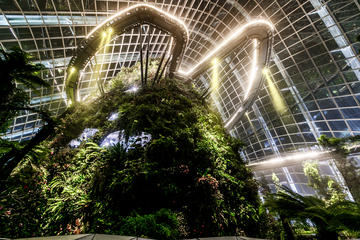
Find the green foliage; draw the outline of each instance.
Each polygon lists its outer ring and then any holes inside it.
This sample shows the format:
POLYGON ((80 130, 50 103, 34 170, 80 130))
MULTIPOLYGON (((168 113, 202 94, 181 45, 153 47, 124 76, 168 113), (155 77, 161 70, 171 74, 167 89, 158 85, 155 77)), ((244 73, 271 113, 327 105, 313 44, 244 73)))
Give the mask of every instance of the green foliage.
POLYGON ((359 185, 360 179, 360 171, 359 167, 354 166, 346 157, 355 150, 356 151, 358 150, 357 146, 359 145, 360 139, 360 135, 343 138, 330 138, 323 135, 318 139, 320 145, 330 150, 330 153, 334 160, 336 166, 341 173, 344 178, 346 184, 355 200, 359 202, 360 200, 360 189, 359 185))
POLYGON ((42 214, 46 207, 46 178, 47 172, 45 168, 38 164, 38 160, 44 158, 48 155, 48 149, 43 146, 39 146, 26 155, 22 162, 14 170, 8 181, 6 190, 0 193, 0 236, 23 237, 29 237, 37 235, 41 235, 42 231, 41 226, 41 222, 42 214))
POLYGON ((340 201, 344 201, 346 196, 345 192, 344 194, 344 189, 336 182, 331 178, 328 176, 321 176, 319 173, 319 169, 318 164, 317 162, 307 161, 304 165, 304 171, 305 175, 308 179, 308 185, 314 189, 318 194, 326 203, 328 205, 330 205, 340 201))
POLYGON ((30 55, 18 48, 14 48, 9 52, 0 49, 0 77, 1 81, 0 96, 0 133, 4 133, 19 110, 23 107, 28 106, 29 102, 29 95, 24 91, 24 87, 30 88, 34 90, 40 86, 49 86, 49 84, 42 79, 39 75, 40 70, 42 70, 43 66, 39 64, 35 65, 30 62, 30 55), (21 83, 23 87, 16 86, 21 83))
POLYGON ((360 227, 360 204, 349 201, 340 201, 330 205, 326 204, 326 202, 314 196, 302 196, 285 187, 281 187, 281 190, 267 198, 266 205, 271 211, 288 220, 297 220, 306 223, 307 220, 311 220, 315 224, 317 231, 318 239, 337 239, 341 231, 359 231, 360 227))
MULTIPOLYGON (((49 84, 40 77, 40 71, 45 68, 40 64, 32 64, 31 59, 29 54, 18 48, 15 48, 8 52, 0 49, 0 77, 1 81, 0 96, 0 134, 5 132, 19 111, 23 110, 27 110, 40 113, 40 115, 47 124, 33 139, 29 141, 27 145, 21 146, 14 144, 1 140, 0 147, 0 169, 1 173, 0 178, 1 182, 7 178, 16 166, 30 151, 50 134, 48 130, 52 128, 53 122, 51 118, 45 112, 38 109, 35 109, 29 106, 30 100, 28 94, 24 89, 29 88, 34 92, 38 92, 36 88, 42 86, 49 87, 49 84)), ((4 185, 0 184, 0 191, 3 189, 4 185)))
MULTIPOLYGON (((42 180, 47 182, 33 201, 37 205, 21 216, 22 221, 34 220, 31 212, 38 208, 39 212, 35 214, 39 227, 35 235, 73 234, 87 232, 128 234, 163 239, 171 239, 191 237, 233 235, 242 232, 256 237, 266 233, 264 226, 259 227, 258 222, 267 221, 265 213, 260 214, 256 183, 240 158, 238 152, 243 143, 230 137, 224 130, 220 116, 209 109, 204 101, 191 86, 185 85, 172 79, 164 79, 153 86, 145 86, 135 93, 126 91, 136 83, 136 78, 129 74, 118 75, 105 93, 94 100, 70 108, 61 120, 56 129, 56 136, 45 143, 50 152, 30 165, 37 169, 43 169, 42 180), (99 130, 92 139, 84 142, 76 150, 68 147, 69 141, 77 137, 86 128, 95 128, 99 130), (111 132, 124 131, 126 141, 107 148, 98 147, 102 140, 111 132), (141 133, 147 133, 152 138, 140 145, 141 133), (115 112, 120 113, 116 121, 108 121, 109 116, 115 112), (135 142, 130 142, 130 138, 138 138, 135 142)), ((12 228, 14 223, 1 221, 0 229, 12 228)), ((29 228, 18 232, 16 236, 25 236, 29 228)), ((24 174, 20 171, 13 173, 13 177, 24 174)), ((16 183, 11 182, 12 188, 20 188, 16 183)), ((1 235, 12 236, 10 232, 6 231, 1 235)), ((13 202, 13 208, 17 208, 17 203, 13 202)))
POLYGON ((2 102, 0 108, 0 133, 5 133, 12 123, 14 118, 18 113, 19 111, 18 109, 28 105, 29 103, 29 97, 27 93, 24 90, 15 88, 15 85, 14 88, 11 92, 7 97, 6 102, 2 102))
POLYGON ((21 147, 20 143, 11 141, 3 140, 5 139, 0 138, 0 157, 7 153, 8 152, 14 149, 19 149, 21 147))
MULTIPOLYGON (((56 231, 53 226, 65 225, 64 223, 71 225, 76 222, 76 219, 80 219, 83 217, 81 213, 85 211, 91 200, 87 192, 92 186, 91 182, 98 168, 99 168, 104 164, 103 161, 106 150, 101 148, 97 144, 89 142, 74 155, 75 163, 74 161, 64 164, 64 169, 52 179, 49 184, 50 192, 47 205, 47 209, 44 213, 45 219, 48 219, 48 224, 43 227, 48 230, 49 228, 50 232, 56 231)), ((79 226, 73 226, 75 227, 74 231, 77 231, 79 226)), ((62 230, 64 231, 59 233, 65 233, 66 230, 62 230)))
POLYGON ((330 137, 332 138, 330 138, 325 135, 321 135, 318 139, 318 141, 320 145, 325 147, 330 148, 337 150, 345 150, 343 144, 343 140, 339 138, 330 137))
POLYGON ((130 236, 135 236, 146 237, 150 236, 156 239, 162 239, 167 240, 178 239, 180 234, 178 230, 179 226, 179 222, 175 213, 168 209, 161 209, 153 214, 138 215, 134 216, 129 216, 123 219, 119 228, 120 229, 114 232, 119 235, 130 236))

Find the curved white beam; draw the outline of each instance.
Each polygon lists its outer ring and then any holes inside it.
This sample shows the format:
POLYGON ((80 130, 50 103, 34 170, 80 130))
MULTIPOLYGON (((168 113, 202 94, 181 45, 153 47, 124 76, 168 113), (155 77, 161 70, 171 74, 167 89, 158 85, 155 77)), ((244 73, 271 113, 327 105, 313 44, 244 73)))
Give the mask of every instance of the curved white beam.
POLYGON ((212 50, 193 67, 186 71, 180 70, 175 74, 180 78, 192 80, 211 67, 211 61, 214 57, 218 58, 222 58, 226 56, 242 43, 248 39, 253 39, 254 52, 253 52, 251 68, 248 83, 248 87, 245 92, 243 102, 239 109, 236 110, 225 123, 225 128, 231 129, 238 120, 242 117, 245 112, 253 103, 262 84, 262 70, 267 64, 269 59, 271 46, 272 46, 272 39, 274 28, 271 22, 261 19, 248 22, 237 29, 227 38, 212 50))
POLYGON ((188 70, 179 70, 178 73, 187 77, 193 77, 201 69, 203 69, 203 65, 208 65, 209 62, 211 62, 212 58, 217 57, 230 48, 229 46, 233 47, 232 46, 245 36, 252 37, 258 36, 258 38, 263 39, 269 37, 268 32, 273 32, 274 28, 273 24, 269 21, 261 19, 257 19, 247 23, 243 25, 239 28, 222 42, 216 47, 212 50, 193 67, 188 70))
POLYGON ((169 63, 169 74, 176 72, 189 38, 189 32, 185 24, 178 18, 160 9, 148 4, 136 4, 117 13, 105 20, 94 28, 78 46, 74 55, 70 61, 66 73, 66 92, 69 102, 74 103, 77 99, 77 87, 79 83, 80 70, 84 68, 89 61, 103 45, 105 36, 106 37, 108 33, 114 36, 119 35, 129 30, 142 25, 143 24, 149 24, 171 35, 174 39, 175 44, 172 50, 172 55, 171 60, 169 63))
POLYGON ((183 26, 187 33, 187 36, 189 36, 189 32, 187 27, 183 21, 176 17, 160 9, 149 4, 141 3, 143 4, 137 4, 129 7, 115 14, 108 18, 91 30, 91 32, 86 36, 86 40, 98 30, 108 23, 109 23, 118 17, 120 17, 127 14, 130 11, 137 8, 142 7, 147 7, 152 9, 160 13, 160 14, 164 14, 166 17, 171 19, 177 22, 183 26))

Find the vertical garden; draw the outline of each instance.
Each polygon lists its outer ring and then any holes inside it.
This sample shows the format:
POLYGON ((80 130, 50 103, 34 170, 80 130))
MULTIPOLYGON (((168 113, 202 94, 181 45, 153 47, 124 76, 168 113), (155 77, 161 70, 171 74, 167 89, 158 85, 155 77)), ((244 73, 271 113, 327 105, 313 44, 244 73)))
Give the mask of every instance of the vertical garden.
MULTIPOLYGON (((59 118, 52 118, 44 111, 33 109, 43 115, 46 124, 31 141, 17 144, 1 139, 1 169, 9 175, 2 174, 0 202, 0 237, 23 237, 86 233, 101 233, 150 237, 160 239, 175 239, 189 237, 233 235, 244 233, 251 236, 261 235, 257 186, 237 151, 243 146, 242 142, 231 137, 224 130, 220 116, 210 109, 204 98, 190 85, 186 85, 174 79, 164 78, 157 82, 150 82, 140 87, 138 65, 130 69, 124 69, 105 87, 107 91, 91 100, 71 106, 59 118)), ((3 130, 17 111, 29 108, 26 92, 20 92, 25 100, 14 107, 14 97, 18 90, 13 82, 19 80, 10 73, 9 83, 13 84, 5 102, 14 110, 2 122, 3 130)), ((38 79, 37 71, 31 69, 26 73, 33 78, 38 79)), ((149 72, 149 80, 153 77, 156 68, 154 63, 149 72)), ((30 67, 36 67, 27 60, 23 64, 30 67)), ((14 51, 12 55, 23 53, 14 51)))
POLYGON ((130 68, 125 68, 103 87, 103 91, 86 101, 72 105, 62 114, 54 119, 46 110, 31 107, 26 88, 49 87, 38 75, 43 66, 31 64, 29 56, 18 48, 8 53, 1 51, 1 78, 5 82, 1 94, 2 101, 0 110, 1 130, 3 134, 19 110, 35 112, 41 116, 45 124, 31 140, 19 143, 0 139, 0 237, 25 237, 62 235, 86 233, 99 233, 147 237, 157 239, 177 239, 237 235, 277 239, 346 239, 359 236, 360 210, 356 185, 358 181, 356 170, 345 164, 348 141, 357 142, 359 137, 344 140, 320 137, 319 142, 330 151, 338 165, 349 174, 343 175, 356 202, 349 201, 342 187, 331 178, 319 175, 317 163, 306 163, 303 168, 311 186, 316 192, 316 196, 302 196, 279 184, 278 178, 273 177, 277 192, 272 194, 266 182, 257 183, 240 157, 239 150, 245 147, 240 140, 232 138, 225 130, 220 116, 211 108, 203 94, 199 94, 193 86, 172 78, 156 79, 157 61, 150 63, 147 83, 141 82, 138 63, 130 68), (258 194, 259 185, 264 201, 260 201, 258 194))

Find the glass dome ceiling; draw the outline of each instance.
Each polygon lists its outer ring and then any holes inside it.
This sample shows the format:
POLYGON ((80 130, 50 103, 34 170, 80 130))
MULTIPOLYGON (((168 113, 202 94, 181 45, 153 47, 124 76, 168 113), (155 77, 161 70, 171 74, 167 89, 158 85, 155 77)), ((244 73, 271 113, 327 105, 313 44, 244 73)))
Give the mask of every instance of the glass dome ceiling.
MULTIPOLYGON (((313 149, 317 138, 322 134, 338 137, 360 134, 360 66, 359 55, 360 43, 355 41, 360 32, 360 3, 356 0, 270 0, 256 1, 252 0, 204 1, 197 0, 181 1, 170 0, 158 1, 146 2, 184 21, 189 31, 189 40, 180 63, 180 69, 190 69, 242 25, 254 19, 265 19, 271 21, 275 27, 272 54, 263 85, 254 103, 243 117, 237 121, 230 133, 246 142, 248 147, 242 154, 249 161, 257 161, 272 155, 295 150, 313 149), (274 96, 281 96, 281 111, 274 102, 274 96)), ((66 109, 65 92, 65 72, 77 46, 96 26, 109 17, 126 8, 143 1, 49 0, 1 0, 0 5, 0 47, 7 50, 14 46, 19 46, 31 54, 34 61, 44 64, 47 70, 42 72, 43 77, 51 84, 52 88, 29 92, 32 106, 47 109, 56 117, 66 109)), ((242 103, 250 73, 253 51, 252 42, 248 40, 235 47, 232 53, 218 60, 217 67, 219 80, 218 91, 209 96, 214 105, 219 111, 226 122, 242 103)), ((108 81, 124 67, 130 66, 139 60, 139 44, 141 40, 138 28, 134 28, 108 42, 105 47, 94 56, 84 70, 79 86, 81 99, 97 89, 96 80, 108 81)), ((14 121, 4 138, 16 141, 28 140, 42 125, 39 115, 24 111, 14 121)), ((169 34, 144 24, 141 31, 150 37, 150 57, 155 58, 161 57, 170 38, 169 34)), ((195 78, 194 83, 201 89, 208 89, 215 72, 210 68, 195 78)))

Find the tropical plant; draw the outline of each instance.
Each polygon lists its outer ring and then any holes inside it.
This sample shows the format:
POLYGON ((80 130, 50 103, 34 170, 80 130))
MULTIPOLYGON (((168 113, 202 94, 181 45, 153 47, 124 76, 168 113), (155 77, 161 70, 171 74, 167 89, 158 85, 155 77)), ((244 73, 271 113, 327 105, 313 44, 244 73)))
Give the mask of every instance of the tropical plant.
POLYGON ((49 153, 49 149, 45 146, 41 145, 34 148, 27 154, 13 171, 13 174, 7 179, 6 186, 3 191, 0 192, 0 236, 7 236, 15 238, 20 237, 28 237, 40 235, 42 234, 41 220, 43 213, 46 209, 47 178, 48 172, 46 168, 40 163, 41 159, 46 159, 49 153))
POLYGON ((15 145, 7 152, 2 154, 0 160, 0 169, 1 173, 0 180, 5 180, 16 166, 29 152, 49 135, 55 125, 54 122, 46 111, 36 109, 29 106, 29 97, 25 90, 27 88, 33 89, 33 91, 37 91, 36 88, 42 86, 49 87, 49 84, 40 77, 40 71, 44 69, 43 65, 39 64, 32 64, 30 55, 18 48, 14 48, 9 52, 0 49, 0 78, 2 81, 2 86, 0 89, 0 133, 3 133, 8 127, 12 120, 20 110, 39 113, 48 124, 42 128, 37 135, 24 146, 15 145), (24 86, 19 86, 20 84, 24 86))
POLYGON ((352 153, 352 148, 357 149, 356 147, 360 141, 360 136, 353 136, 345 138, 330 138, 322 134, 318 140, 319 144, 329 150, 332 157, 336 166, 341 173, 344 179, 346 185, 349 189, 353 197, 356 201, 360 201, 360 189, 359 185, 360 179, 360 168, 352 164, 347 158, 348 154, 352 153))
POLYGON ((334 180, 328 176, 320 176, 319 170, 318 163, 313 161, 308 161, 304 163, 304 173, 308 180, 308 185, 314 189, 317 193, 320 198, 321 198, 329 205, 340 201, 344 201, 346 197, 345 190, 334 180))
POLYGON ((4 132, 6 130, 12 119, 20 109, 29 105, 29 97, 23 88, 26 87, 30 89, 36 90, 37 87, 42 86, 49 87, 49 84, 39 76, 40 71, 44 69, 43 65, 39 64, 32 64, 30 55, 19 48, 14 48, 8 52, 0 48, 0 77, 2 84, 0 90, 0 132, 4 132), (21 87, 16 85, 21 84, 25 87, 21 87))
POLYGON ((339 236, 342 231, 359 231, 360 227, 360 205, 357 203, 349 201, 340 201, 331 205, 327 205, 326 202, 314 196, 303 196, 294 192, 287 187, 281 186, 281 190, 267 199, 266 204, 265 204, 271 211, 287 221, 296 220, 304 222, 309 220, 315 224, 317 231, 318 239, 323 240, 329 240, 334 239, 338 240, 339 236))
POLYGON ((169 209, 161 209, 152 214, 138 215, 140 214, 133 214, 136 216, 129 216, 123 219, 119 224, 119 228, 114 232, 119 235, 147 237, 150 236, 156 239, 172 240, 180 238, 179 228, 179 224, 178 216, 169 209))
MULTIPOLYGON (((18 148, 14 145, 9 151, 1 155, 0 160, 0 171, 1 173, 0 178, 0 182, 6 180, 10 175, 13 170, 18 164, 29 152, 52 134, 56 123, 49 115, 46 111, 37 111, 47 123, 34 137, 25 144, 18 148)), ((5 185, 0 185, 0 192, 4 186, 5 185)))

